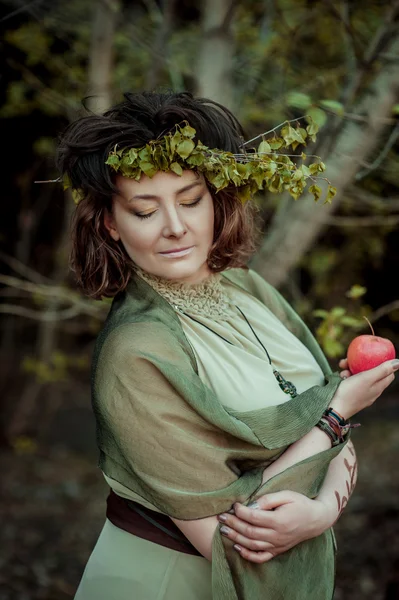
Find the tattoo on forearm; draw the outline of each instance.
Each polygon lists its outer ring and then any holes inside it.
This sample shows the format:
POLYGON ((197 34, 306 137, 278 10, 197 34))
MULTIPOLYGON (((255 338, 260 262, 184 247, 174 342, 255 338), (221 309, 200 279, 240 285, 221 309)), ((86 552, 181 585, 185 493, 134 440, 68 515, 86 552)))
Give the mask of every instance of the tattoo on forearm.
POLYGON ((354 450, 349 446, 347 447, 354 459, 352 466, 345 457, 344 464, 348 472, 349 478, 345 481, 346 485, 347 495, 343 495, 342 498, 339 492, 335 489, 335 496, 337 500, 338 510, 338 514, 337 519, 340 517, 349 500, 355 486, 357 470, 357 462, 354 450))

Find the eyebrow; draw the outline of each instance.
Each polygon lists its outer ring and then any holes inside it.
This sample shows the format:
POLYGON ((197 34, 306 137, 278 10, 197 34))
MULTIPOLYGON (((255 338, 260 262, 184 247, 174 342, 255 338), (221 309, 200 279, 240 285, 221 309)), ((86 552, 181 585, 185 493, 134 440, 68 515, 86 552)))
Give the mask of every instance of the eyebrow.
MULTIPOLYGON (((176 191, 175 194, 177 196, 192 189, 192 188, 203 185, 203 181, 196 181, 176 191)), ((129 203, 133 200, 138 199, 150 200, 159 199, 160 197, 156 195, 150 194, 137 194, 128 200, 129 203)))

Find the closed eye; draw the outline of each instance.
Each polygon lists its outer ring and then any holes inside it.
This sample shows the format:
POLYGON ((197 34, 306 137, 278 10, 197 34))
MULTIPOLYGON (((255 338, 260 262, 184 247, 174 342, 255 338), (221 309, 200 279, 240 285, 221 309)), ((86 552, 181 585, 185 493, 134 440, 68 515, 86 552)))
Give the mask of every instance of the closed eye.
MULTIPOLYGON (((199 204, 199 203, 202 199, 202 195, 201 197, 197 198, 192 202, 187 203, 181 202, 181 206, 188 207, 193 207, 199 204)), ((134 213, 135 215, 141 219, 145 219, 149 218, 158 211, 153 211, 149 213, 134 213)))

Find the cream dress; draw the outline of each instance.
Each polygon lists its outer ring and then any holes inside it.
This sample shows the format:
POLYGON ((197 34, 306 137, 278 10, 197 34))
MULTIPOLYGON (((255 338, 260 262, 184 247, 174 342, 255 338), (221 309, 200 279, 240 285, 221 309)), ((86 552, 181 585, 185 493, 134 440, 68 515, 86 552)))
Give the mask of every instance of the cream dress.
MULTIPOLYGON (((267 350, 273 365, 285 378, 293 383, 299 393, 324 382, 323 373, 309 350, 258 300, 220 275, 213 275, 203 283, 191 286, 165 280, 140 272, 141 276, 174 307, 180 319, 185 334, 196 356, 201 380, 212 389, 224 405, 239 411, 248 411, 289 401, 291 397, 280 389, 265 351, 256 336, 267 350), (252 331, 240 310, 244 313, 257 336, 252 331)), ((88 562, 74 600, 211 600, 211 563, 204 558, 178 552, 137 537, 118 528, 107 520, 88 562)), ((138 501, 128 488, 105 476, 107 482, 118 495, 138 501)))

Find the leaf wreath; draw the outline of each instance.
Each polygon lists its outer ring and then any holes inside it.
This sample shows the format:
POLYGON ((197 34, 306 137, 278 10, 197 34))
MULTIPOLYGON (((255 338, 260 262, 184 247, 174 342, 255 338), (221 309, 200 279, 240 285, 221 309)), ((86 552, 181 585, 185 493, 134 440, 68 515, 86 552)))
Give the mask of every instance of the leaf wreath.
MULTIPOLYGON (((186 121, 182 125, 176 125, 173 131, 156 140, 151 141, 141 148, 114 148, 108 156, 106 164, 123 176, 139 181, 142 174, 152 177, 159 171, 170 171, 182 176, 183 170, 192 169, 201 172, 214 189, 216 193, 229 186, 234 186, 238 197, 244 202, 260 190, 265 189, 274 193, 286 191, 296 200, 302 195, 309 180, 313 182, 309 189, 315 200, 319 200, 323 193, 321 187, 314 182, 319 179, 325 179, 328 184, 325 202, 330 202, 337 192, 327 179, 317 175, 325 170, 325 164, 316 156, 317 161, 306 166, 304 162, 307 156, 303 153, 299 156, 282 153, 282 149, 295 149, 300 145, 306 145, 307 141, 315 141, 318 126, 308 117, 310 123, 304 128, 299 126, 297 118, 297 127, 291 127, 291 121, 284 122, 278 137, 274 131, 274 136, 266 139, 264 133, 243 144, 243 147, 257 139, 263 138, 256 151, 245 151, 241 154, 235 154, 217 149, 210 149, 199 140, 195 141, 196 131, 186 121), (291 156, 302 161, 299 165, 291 161, 291 156)), ((74 189, 73 194, 75 202, 82 200, 82 192, 74 189)))

